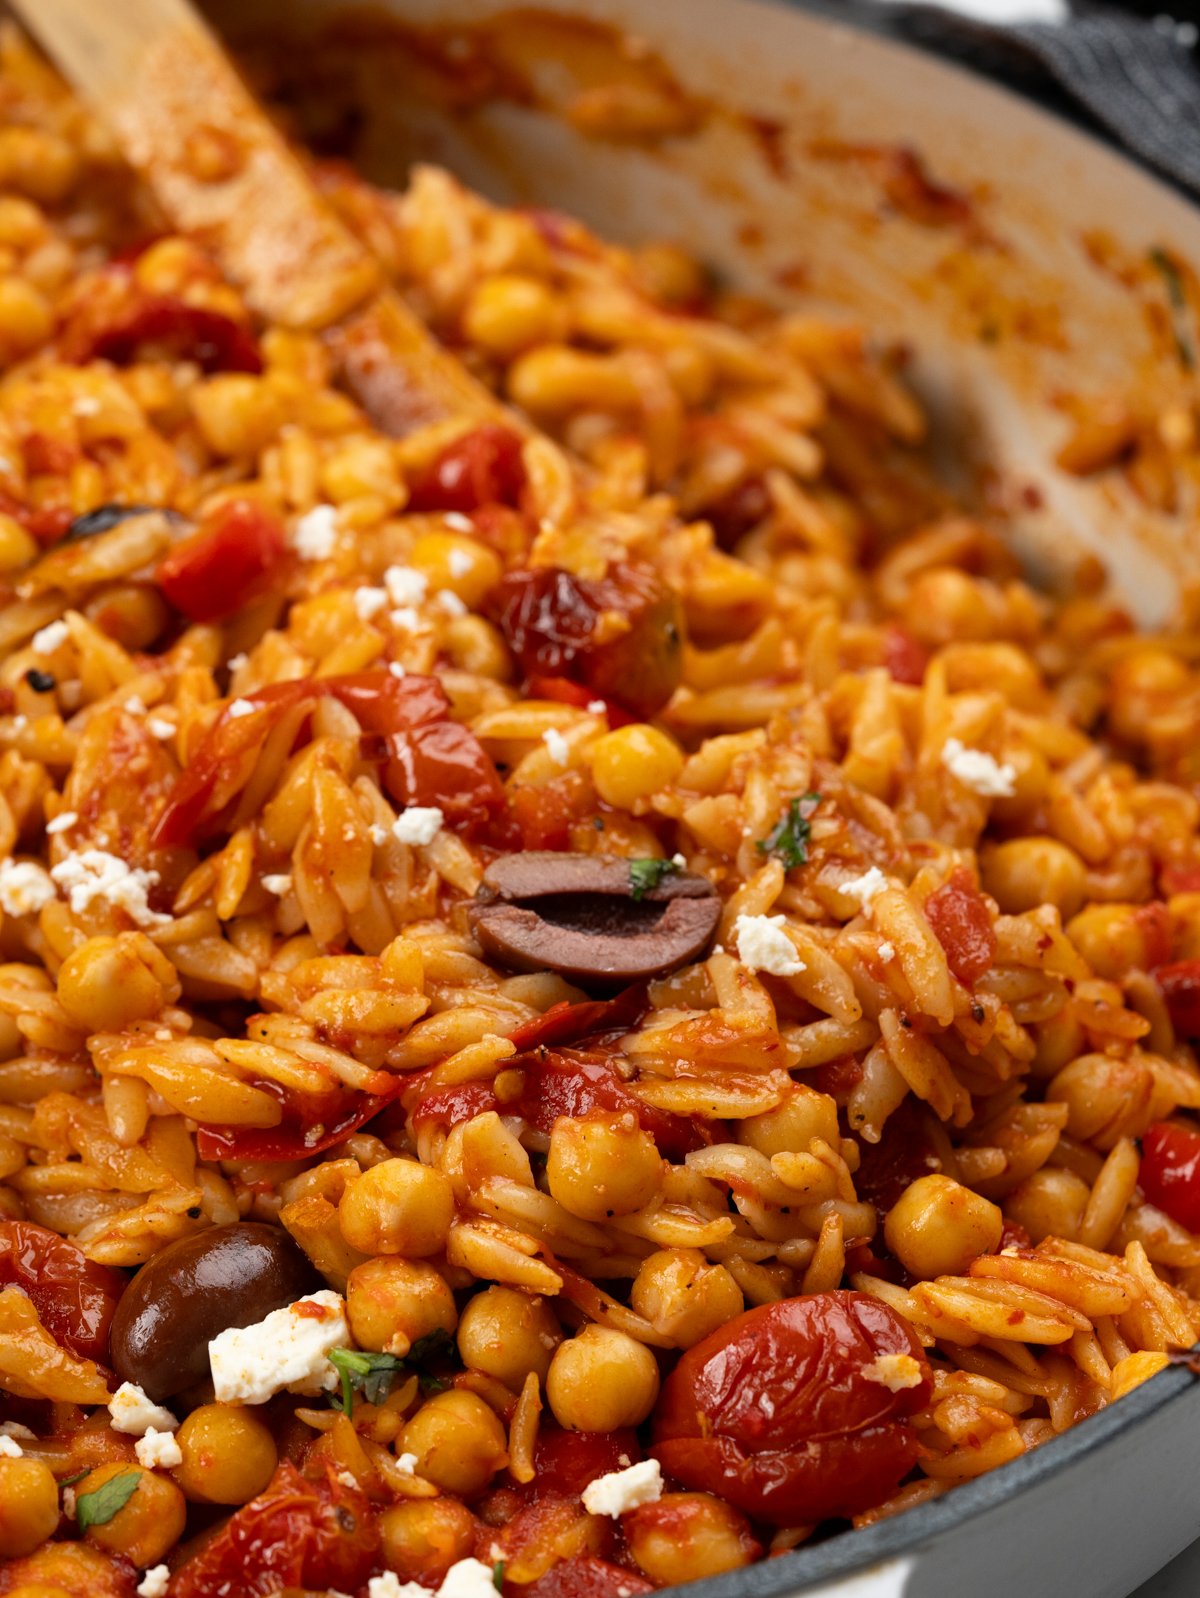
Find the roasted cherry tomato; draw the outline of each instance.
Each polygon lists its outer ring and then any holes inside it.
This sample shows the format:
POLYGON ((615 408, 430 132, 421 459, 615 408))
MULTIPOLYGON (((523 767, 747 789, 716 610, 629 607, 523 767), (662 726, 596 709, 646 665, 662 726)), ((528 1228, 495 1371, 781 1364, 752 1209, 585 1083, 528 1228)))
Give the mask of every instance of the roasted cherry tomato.
POLYGON ((682 614, 677 596, 648 568, 631 563, 614 566, 603 579, 580 578, 565 570, 551 567, 510 572, 490 595, 488 607, 528 679, 566 678, 642 717, 653 715, 667 703, 680 679, 682 656, 682 614))
POLYGON ((1160 1121, 1151 1125, 1143 1135, 1139 1184, 1147 1201, 1192 1232, 1200 1231, 1200 1131, 1160 1121))
POLYGON ((171 1598, 223 1598, 235 1592, 242 1598, 254 1598, 286 1588, 328 1589, 351 1593, 364 1584, 375 1565, 379 1539, 375 1517, 365 1494, 328 1463, 321 1479, 310 1480, 284 1460, 263 1493, 236 1511, 213 1539, 171 1577, 171 1598))
POLYGON ((232 615, 269 591, 289 559, 284 529, 279 519, 253 500, 231 500, 220 506, 194 534, 177 544, 161 562, 155 575, 160 590, 173 607, 194 622, 214 622, 232 615))
POLYGON ((21 1287, 30 1297, 44 1326, 56 1341, 76 1355, 109 1364, 109 1328, 127 1279, 119 1272, 89 1260, 75 1244, 32 1222, 0 1220, 0 1285, 21 1287))
POLYGON ((534 1451, 535 1478, 528 1488, 534 1495, 551 1493, 570 1498, 580 1496, 587 1485, 600 1476, 617 1471, 644 1457, 636 1433, 631 1429, 621 1429, 608 1433, 569 1432, 547 1421, 539 1429, 534 1451))
POLYGON ((996 937, 987 905, 968 872, 957 866, 947 881, 930 895, 925 904, 925 915, 944 951, 951 970, 960 981, 969 987, 992 966, 996 952, 996 937))
POLYGON ((1181 1038, 1194 1039, 1200 1038, 1200 959, 1189 959, 1158 966, 1154 975, 1162 991, 1174 1030, 1181 1038))
MULTIPOLYGON (((398 1098, 407 1081, 399 1076, 386 1092, 377 1094, 335 1090, 328 1107, 308 1100, 303 1108, 285 1092, 282 1124, 272 1128, 231 1127, 201 1124, 197 1130, 197 1147, 202 1159, 212 1160, 288 1161, 312 1157, 333 1147, 372 1120, 398 1098)), ((257 1082, 265 1091, 281 1091, 269 1082, 257 1082)))
POLYGON ((122 366, 137 359, 156 358, 193 361, 207 373, 226 372, 260 373, 264 367, 256 341, 247 328, 222 313, 191 304, 177 296, 149 293, 137 284, 127 263, 112 263, 91 281, 87 298, 68 317, 58 343, 63 360, 80 364, 101 358, 122 366))
POLYGON ((529 1598, 637 1598, 655 1590, 655 1585, 640 1574, 598 1557, 584 1555, 562 1561, 554 1566, 543 1576, 520 1590, 529 1598))
POLYGON ((760 476, 752 476, 729 491, 720 499, 705 506, 702 512, 703 517, 712 527, 716 542, 722 550, 732 551, 741 540, 764 520, 772 511, 772 500, 764 479, 760 476))
POLYGON ((668 1474, 690 1488, 714 1492, 756 1519, 785 1526, 849 1517, 883 1501, 893 1492, 917 1458, 917 1441, 907 1419, 928 1401, 932 1382, 924 1352, 910 1327, 889 1307, 860 1293, 837 1291, 772 1303, 747 1311, 684 1354, 664 1385, 655 1422, 653 1451, 668 1474), (881 1355, 906 1357, 880 1371, 881 1355), (911 1377, 913 1386, 888 1386, 885 1374, 894 1382, 911 1377))
POLYGON ((624 1085, 604 1052, 542 1047, 506 1060, 506 1068, 522 1069, 525 1083, 516 1108, 530 1125, 548 1134, 559 1117, 582 1118, 596 1111, 632 1112, 641 1126, 653 1136, 661 1152, 669 1158, 679 1158, 709 1141, 701 1121, 656 1109, 644 1103, 624 1085))
POLYGON ((923 682, 929 661, 928 651, 900 625, 891 625, 886 629, 884 637, 883 664, 894 681, 917 686, 923 682))
MULTIPOLYGON (((861 1161, 855 1175, 855 1189, 860 1198, 874 1204, 882 1217, 894 1206, 914 1180, 941 1172, 942 1164, 929 1129, 929 1112, 910 1096, 888 1117, 882 1138, 875 1144, 860 1139, 861 1161)), ((876 1237, 876 1246, 881 1246, 882 1238, 876 1237)))
POLYGON ((518 508, 526 483, 521 439, 513 430, 490 422, 468 432, 446 446, 427 467, 414 474, 409 486, 408 510, 422 512, 450 511, 469 514, 486 505, 501 504, 518 508))

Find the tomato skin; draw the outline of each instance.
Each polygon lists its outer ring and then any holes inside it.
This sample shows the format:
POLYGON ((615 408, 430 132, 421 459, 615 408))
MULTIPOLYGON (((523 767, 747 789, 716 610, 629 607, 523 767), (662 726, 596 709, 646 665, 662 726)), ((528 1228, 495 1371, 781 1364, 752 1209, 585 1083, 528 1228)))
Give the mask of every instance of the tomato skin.
POLYGON ((114 1313, 127 1280, 120 1272, 90 1261, 75 1244, 32 1222, 5 1220, 0 1223, 0 1286, 19 1285, 29 1295, 45 1328, 56 1341, 76 1355, 107 1365, 109 1361, 109 1332, 114 1313))
POLYGON ((715 541, 720 549, 729 552, 770 514, 773 503, 764 479, 760 475, 746 479, 718 500, 705 506, 702 513, 704 519, 712 526, 715 541))
POLYGON ((444 447, 429 465, 413 475, 409 485, 408 510, 419 512, 455 512, 467 515, 486 505, 499 504, 519 508, 526 484, 521 438, 512 430, 496 423, 487 423, 465 434, 444 447))
POLYGON ((629 1428, 606 1433, 571 1432, 549 1423, 543 1423, 539 1429, 534 1451, 535 1478, 528 1488, 537 1494, 551 1493, 566 1497, 579 1497, 592 1480, 641 1460, 643 1453, 635 1431, 629 1428))
POLYGON ((203 1160, 289 1161, 313 1157, 332 1148, 373 1119, 398 1098, 406 1083, 404 1078, 398 1078, 393 1088, 383 1094, 368 1094, 350 1090, 338 1094, 333 1109, 316 1112, 309 1106, 306 1121, 298 1121, 296 1112, 285 1095, 285 1120, 280 1126, 265 1129, 202 1124, 197 1128, 197 1148, 203 1160), (321 1136, 312 1139, 311 1133, 318 1120, 325 1129, 321 1136))
POLYGON ((595 1556, 585 1555, 560 1562, 545 1574, 521 1590, 529 1598, 637 1598, 655 1590, 655 1584, 640 1574, 595 1556))
POLYGON ((207 374, 222 372, 262 373, 263 363, 256 340, 247 328, 221 312, 192 304, 176 295, 154 294, 140 287, 133 277, 128 262, 114 262, 102 270, 92 282, 87 298, 69 317, 58 342, 61 359, 78 365, 101 358, 123 366, 139 358, 145 345, 162 349, 171 360, 192 360, 207 374))
POLYGON ((1192 1039, 1200 1038, 1200 959, 1187 959, 1160 966, 1153 973, 1163 994, 1174 1030, 1181 1037, 1192 1039))
POLYGON ((682 668, 682 611, 677 596, 648 568, 632 563, 615 565, 603 579, 580 578, 564 569, 549 567, 508 572, 489 597, 488 608, 528 679, 564 678, 642 718, 653 715, 667 703, 679 682, 682 668), (607 641, 597 638, 602 615, 612 612, 628 624, 607 641))
POLYGON ((1141 1138, 1142 1156, 1138 1181, 1146 1200, 1181 1225, 1194 1232, 1200 1231, 1200 1132, 1163 1122, 1151 1124, 1141 1138))
POLYGON ((380 1535, 366 1494, 340 1480, 333 1463, 326 1463, 324 1477, 311 1481, 286 1460, 281 1462, 264 1492, 237 1510, 212 1540, 171 1578, 171 1598, 255 1598, 288 1587, 353 1591, 365 1582, 375 1565, 380 1535))
POLYGON ((559 1116, 582 1118, 598 1110, 632 1113, 644 1130, 650 1132, 663 1155, 676 1159, 708 1142, 700 1122, 648 1106, 625 1086, 603 1052, 541 1048, 508 1059, 505 1068, 518 1068, 524 1072, 524 1087, 517 1104, 518 1112, 535 1128, 549 1134, 559 1116))
POLYGON ((653 1452, 667 1473, 692 1489, 715 1492, 754 1519, 786 1525, 849 1517, 883 1501, 896 1488, 917 1457, 918 1444, 906 1420, 928 1401, 932 1381, 925 1355, 911 1328, 887 1306, 860 1293, 840 1291, 781 1301, 747 1311, 684 1354, 665 1383, 655 1419, 653 1452), (909 1354, 921 1367, 919 1384, 895 1392, 862 1373, 881 1354, 909 1354))
MULTIPOLYGON (((942 1171, 942 1163, 928 1128, 927 1113, 909 1096, 888 1118, 879 1143, 860 1142, 861 1159, 855 1175, 855 1189, 860 1198, 874 1204, 882 1219, 914 1180, 942 1171)), ((882 1236, 876 1236, 875 1248, 882 1246, 882 1236)))
POLYGON ((945 953, 950 969, 961 982, 970 987, 993 964, 996 953, 996 936, 986 902, 964 867, 956 867, 947 881, 930 895, 925 904, 925 915, 945 953))
POLYGON ((893 681, 911 685, 919 685, 923 682, 929 661, 929 653, 903 627, 893 624, 887 628, 884 637, 883 663, 893 681))
POLYGON ((385 786, 392 797, 402 805, 437 805, 453 829, 468 834, 482 828, 504 811, 508 801, 494 765, 474 734, 461 723, 445 720, 393 735, 390 742, 390 756, 385 773, 385 786))
POLYGON ((289 561, 285 531, 279 519, 251 500, 234 500, 224 503, 197 531, 172 549, 161 562, 156 573, 157 584, 170 605, 194 622, 203 623, 220 620, 232 615, 270 590, 289 561))

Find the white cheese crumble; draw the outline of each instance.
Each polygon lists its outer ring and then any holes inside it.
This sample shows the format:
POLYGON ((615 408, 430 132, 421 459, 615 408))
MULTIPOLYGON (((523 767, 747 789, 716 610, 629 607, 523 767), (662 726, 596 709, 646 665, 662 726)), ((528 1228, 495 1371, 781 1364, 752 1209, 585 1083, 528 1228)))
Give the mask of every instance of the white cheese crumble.
POLYGON ((919 1386, 922 1380, 921 1364, 912 1355, 903 1353, 880 1354, 873 1362, 862 1369, 862 1374, 865 1379, 882 1385, 894 1392, 919 1386))
POLYGON ((247 1327, 226 1329, 208 1344, 216 1401, 261 1404, 283 1389, 313 1397, 338 1387, 338 1373, 326 1358, 331 1349, 350 1342, 343 1297, 327 1289, 305 1297, 247 1327))
POLYGON ((56 897, 54 884, 42 866, 36 863, 7 860, 0 867, 0 907, 7 915, 17 917, 37 913, 56 897))
POLYGON ((236 672, 242 669, 248 663, 248 656, 246 652, 239 652, 229 659, 227 663, 227 669, 231 672, 236 672))
POLYGON ((234 699, 227 707, 226 714, 229 719, 238 719, 254 713, 257 707, 247 699, 238 697, 234 699))
POLYGON ((735 922, 733 931, 739 960, 751 970, 764 971, 777 976, 797 975, 805 970, 805 964, 798 956, 785 930, 786 919, 783 915, 769 916, 740 915, 735 922))
POLYGON ((542 735, 542 740, 548 751, 552 760, 557 764, 564 767, 568 764, 570 756, 570 747, 568 741, 558 729, 551 728, 546 730, 542 735))
POLYGON ((447 562, 450 574, 457 578, 461 578, 470 572, 474 563, 471 552, 460 548, 454 548, 449 551, 447 562))
POLYGON ((165 740, 174 736, 176 729, 172 723, 162 718, 151 717, 146 724, 148 729, 153 736, 161 740, 165 740))
POLYGON ((405 678, 407 674, 406 667, 400 662, 393 661, 388 664, 388 670, 390 674, 399 679, 405 678))
POLYGON ((389 836, 389 830, 381 825, 375 824, 370 828, 370 835, 372 843, 377 847, 384 845, 387 841, 389 836))
POLYGON ((164 1562, 146 1570, 136 1589, 139 1598, 166 1598, 169 1589, 170 1573, 169 1568, 164 1562))
POLYGON ((66 831, 78 821, 78 813, 74 811, 63 811, 46 824, 46 834, 53 835, 66 831))
POLYGON ((859 876, 841 882, 838 886, 839 892, 857 900, 864 911, 868 911, 874 899, 889 887, 887 876, 877 866, 871 866, 866 872, 859 876))
POLYGON ((438 1589, 437 1598, 496 1598, 496 1591, 491 1568, 473 1557, 458 1561, 449 1568, 438 1589))
POLYGON ((135 923, 144 927, 167 925, 172 917, 150 910, 148 903, 148 893, 161 879, 156 871, 134 868, 106 851, 92 849, 68 856, 51 869, 50 876, 57 885, 66 892, 71 909, 78 914, 85 912, 95 899, 99 899, 126 912, 135 923))
POLYGON ((444 821, 444 812, 437 807, 411 806, 403 811, 392 825, 392 834, 402 843, 419 846, 429 844, 442 828, 444 821))
POLYGON ((36 1435, 32 1429, 18 1422, 12 1421, 0 1422, 0 1437, 5 1437, 17 1439, 34 1440, 36 1435))
POLYGON ((596 699, 588 702, 586 707, 589 713, 599 715, 606 714, 608 709, 607 702, 602 699, 596 699))
POLYGON ((369 621, 379 613, 388 603, 387 591, 381 587, 363 586, 354 593, 354 605, 359 618, 364 621, 369 621))
POLYGON ((966 747, 956 738, 946 739, 941 758, 943 766, 965 786, 983 797, 1010 797, 1015 794, 1016 770, 1011 764, 999 762, 988 752, 966 747))
POLYGON ((400 1473, 409 1476, 414 1474, 418 1459, 417 1454, 405 1452, 399 1455, 396 1460, 396 1466, 400 1473))
MULTIPOLYGON (((470 534, 475 534, 477 530, 476 526, 465 513, 454 511, 444 512, 442 518, 445 525, 453 530, 470 534)), ((452 552, 451 559, 451 566, 453 571, 453 562, 454 556, 452 552)))
POLYGON ((880 943, 877 950, 877 954, 880 961, 884 963, 888 963, 894 959, 896 953, 894 945, 889 941, 885 941, 880 943))
POLYGON ((456 593, 448 589, 442 589, 436 594, 433 601, 442 612, 451 616, 462 616, 468 614, 469 607, 456 593))
POLYGON ((23 1457, 24 1451, 15 1439, 7 1435, 2 1435, 0 1439, 0 1457, 16 1459, 23 1457))
POLYGON ((148 708, 140 695, 133 694, 124 703, 123 708, 129 713, 136 716, 145 716, 148 708))
POLYGON ((338 527, 338 511, 331 505, 324 504, 316 506, 297 520, 293 529, 291 542, 298 555, 304 560, 315 561, 329 558, 336 546, 338 527))
POLYGON ((291 874, 287 873, 267 874, 262 879, 262 885, 270 893, 281 897, 291 891, 293 880, 291 874))
POLYGON ((367 1598, 433 1598, 430 1589, 416 1582, 401 1582, 395 1572, 388 1570, 370 1578, 367 1585, 367 1598))
POLYGON ((140 1387, 130 1382, 123 1382, 108 1402, 113 1430, 140 1437, 152 1430, 162 1433, 172 1433, 180 1424, 168 1409, 154 1403, 140 1387))
POLYGON ((424 574, 410 567, 393 565, 383 573, 383 582, 392 606, 416 606, 425 599, 428 588, 428 580, 424 574))
POLYGON ((34 653, 46 656, 52 655, 70 636, 67 623, 62 619, 52 622, 35 632, 31 641, 31 647, 34 653))
POLYGON ((663 1487, 661 1468, 657 1460, 651 1459, 634 1464, 623 1470, 608 1473, 592 1481, 582 1492, 583 1507, 591 1514, 617 1517, 641 1505, 655 1502, 662 1497, 663 1487))
POLYGON ((148 1469, 158 1468, 169 1469, 180 1465, 184 1459, 178 1443, 172 1433, 160 1431, 152 1426, 135 1442, 135 1454, 139 1464, 148 1469))
POLYGON ((76 1515, 76 1491, 71 1485, 63 1488, 62 1499, 62 1507, 63 1513, 67 1518, 74 1519, 76 1515))
POLYGON ((389 619, 392 625, 403 631, 415 631, 421 624, 421 618, 419 612, 412 606, 403 606, 390 611, 389 619))

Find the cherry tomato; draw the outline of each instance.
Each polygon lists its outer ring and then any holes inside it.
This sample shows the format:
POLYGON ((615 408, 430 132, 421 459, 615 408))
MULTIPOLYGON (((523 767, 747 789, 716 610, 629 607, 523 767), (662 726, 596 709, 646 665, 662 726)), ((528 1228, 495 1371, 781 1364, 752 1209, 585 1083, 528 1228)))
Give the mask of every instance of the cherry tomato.
POLYGON ((412 1113, 413 1126, 418 1128, 430 1124, 442 1124, 449 1128, 484 1113, 498 1109, 498 1102, 490 1084, 477 1082, 454 1085, 432 1090, 421 1097, 412 1113))
POLYGON ((108 1365, 109 1327, 127 1280, 121 1273, 89 1260, 75 1244, 32 1222, 5 1220, 0 1223, 0 1285, 18 1285, 29 1295, 45 1328, 57 1342, 75 1354, 108 1365))
POLYGON ((1184 1038, 1200 1038, 1200 959, 1186 959, 1156 967, 1153 973, 1163 994, 1175 1033, 1184 1038))
POLYGON ((849 1517, 883 1501, 893 1492, 917 1458, 917 1440, 906 1420, 927 1402, 931 1389, 930 1369, 914 1332, 891 1308, 860 1293, 839 1291, 786 1300, 747 1311, 684 1354, 665 1383, 655 1419, 653 1452, 666 1472, 689 1488, 714 1492, 755 1519, 786 1526, 849 1517), (910 1355, 920 1380, 896 1391, 866 1374, 880 1355, 910 1355))
POLYGON ((678 598, 646 567, 631 563, 614 566, 603 579, 581 578, 555 567, 514 571, 505 576, 489 598, 488 607, 528 679, 565 678, 641 717, 653 715, 669 700, 680 679, 682 656, 682 619, 678 598), (609 636, 600 618, 613 615, 621 626, 609 636))
POLYGON ((478 830, 505 811, 507 798, 493 763, 473 733, 460 723, 447 720, 394 734, 390 741, 390 756, 385 773, 385 786, 392 797, 402 805, 436 806, 442 810, 451 828, 467 834, 478 830))
POLYGON ((236 1591, 240 1598, 255 1598, 288 1587, 352 1592, 365 1582, 375 1565, 380 1535, 366 1494, 342 1479, 331 1461, 320 1480, 307 1479, 290 1462, 282 1461, 264 1492, 236 1511, 211 1541, 171 1577, 171 1598, 225 1598, 236 1591))
POLYGON ((712 526, 716 543, 722 550, 731 551, 750 532, 770 514, 772 507, 771 497, 762 476, 755 476, 747 479, 724 495, 721 499, 705 506, 702 513, 704 519, 712 526))
POLYGON ((1145 964, 1150 969, 1160 967, 1168 961, 1171 951, 1171 916, 1166 904, 1159 900, 1153 900, 1135 907, 1133 918, 1142 936, 1145 952, 1145 964))
POLYGON ((925 904, 926 917, 944 951, 951 970, 960 981, 969 987, 993 964, 996 952, 996 937, 987 905, 966 869, 958 866, 946 882, 931 894, 925 904))
POLYGON ((1139 1183, 1146 1200, 1183 1226, 1194 1232, 1200 1231, 1200 1132, 1165 1122, 1151 1124, 1141 1139, 1142 1153, 1139 1183))
POLYGON ((148 293, 137 285, 126 263, 114 263, 95 276, 87 299, 68 318, 58 341, 62 359, 79 365, 100 358, 121 366, 138 359, 158 357, 196 362, 206 373, 225 372, 261 373, 264 365, 255 339, 245 327, 224 314, 191 304, 177 296, 148 293))
MULTIPOLYGON (((407 1081, 401 1077, 385 1093, 371 1094, 346 1090, 333 1093, 329 1107, 314 1104, 310 1098, 302 1106, 283 1092, 284 1120, 278 1127, 264 1129, 201 1124, 197 1131, 197 1147, 202 1159, 221 1160, 289 1161, 313 1156, 332 1148, 377 1116, 398 1098, 407 1081)), ((265 1091, 280 1091, 267 1081, 255 1081, 265 1091)))
POLYGON ((550 700, 588 710, 594 703, 600 705, 611 729, 629 725, 633 719, 615 703, 601 698, 598 694, 581 684, 573 682, 564 677, 531 677, 527 683, 529 697, 550 700))
MULTIPOLYGON (((910 1096, 888 1117, 881 1140, 875 1144, 860 1139, 860 1163, 854 1179, 856 1191, 860 1198, 874 1204, 882 1217, 893 1207, 911 1183, 921 1177, 938 1173, 942 1168, 935 1144, 929 1130, 928 1113, 910 1096)), ((881 1247, 882 1239, 877 1237, 874 1246, 881 1247)))
POLYGON ((213 622, 232 615, 270 590, 289 559, 284 528, 277 518, 252 500, 231 500, 220 506, 198 531, 174 547, 161 562, 155 575, 160 590, 173 607, 194 622, 213 622))
POLYGON ((571 841, 571 828, 595 802, 585 782, 575 773, 567 773, 560 778, 538 787, 525 784, 516 784, 509 793, 513 817, 520 834, 520 847, 528 851, 569 850, 571 841))
POLYGON ((569 1498, 580 1496, 589 1483, 601 1476, 621 1469, 642 1459, 643 1452, 634 1429, 621 1429, 608 1433, 569 1432, 547 1421, 539 1426, 534 1452, 535 1479, 527 1487, 536 1494, 550 1493, 569 1498))
POLYGON ((428 466, 415 474, 409 485, 408 510, 422 512, 448 511, 469 514, 486 505, 497 504, 518 508, 526 483, 521 440, 514 430, 489 422, 447 444, 428 466))
POLYGON ((894 681, 917 686, 923 682, 929 659, 928 651, 901 626, 893 624, 886 629, 884 640, 883 663, 894 681))
POLYGON ((543 1576, 520 1590, 530 1598, 637 1598, 656 1589, 654 1584, 638 1573, 594 1556, 584 1555, 562 1561, 554 1566, 543 1576))
POLYGON ((656 1109, 644 1103, 624 1085, 604 1052, 541 1048, 509 1058, 505 1067, 522 1069, 525 1083, 516 1108, 530 1125, 548 1134, 559 1117, 581 1118, 599 1110, 633 1113, 641 1126, 653 1136, 661 1152, 670 1158, 679 1158, 709 1141, 700 1121, 656 1109))

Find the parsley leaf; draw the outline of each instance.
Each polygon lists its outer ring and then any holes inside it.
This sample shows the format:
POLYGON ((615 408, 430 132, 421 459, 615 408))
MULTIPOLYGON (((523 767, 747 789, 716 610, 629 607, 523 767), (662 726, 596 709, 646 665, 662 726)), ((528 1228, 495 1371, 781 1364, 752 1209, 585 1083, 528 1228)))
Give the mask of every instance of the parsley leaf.
POLYGON ((628 860, 631 896, 635 902, 640 900, 649 892, 658 886, 665 877, 678 871, 679 867, 673 861, 654 858, 639 858, 628 860))
POLYGON ((58 1478, 58 1487, 64 1487, 73 1486, 89 1474, 94 1467, 85 1467, 85 1468, 66 1478, 58 1478))
POLYGON ((76 1520, 81 1531, 89 1527, 105 1525, 126 1505, 139 1485, 142 1473, 138 1470, 132 1470, 112 1477, 93 1491, 79 1496, 76 1502, 76 1520))
POLYGON ((332 1399, 335 1407, 341 1407, 348 1416, 352 1414, 355 1391, 361 1391, 367 1403, 377 1404, 386 1398, 396 1377, 405 1370, 405 1361, 392 1354, 360 1351, 347 1348, 333 1348, 327 1357, 341 1376, 342 1402, 340 1406, 332 1399))
POLYGON ((492 1571, 492 1580, 497 1592, 502 1593, 506 1570, 506 1561, 502 1560, 498 1560, 493 1564, 492 1571))
POLYGON ((786 811, 769 834, 755 845, 759 853, 775 855, 789 869, 804 864, 808 858, 808 844, 811 834, 810 819, 820 802, 821 796, 818 792, 810 792, 791 800, 786 811))
POLYGON ((435 1328, 412 1344, 406 1359, 410 1363, 418 1363, 447 1351, 453 1341, 450 1333, 443 1328, 435 1328))
POLYGON ((1189 307, 1182 276, 1176 263, 1162 247, 1154 247, 1148 253, 1148 260, 1163 278, 1172 314, 1175 346, 1178 359, 1185 370, 1192 371, 1196 365, 1196 356, 1188 331, 1189 307))

